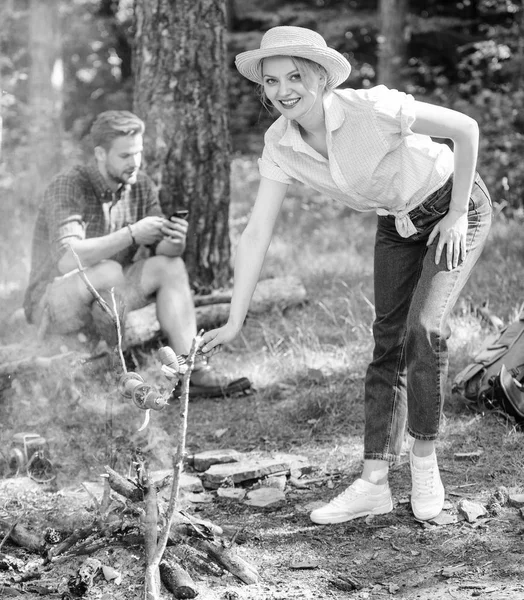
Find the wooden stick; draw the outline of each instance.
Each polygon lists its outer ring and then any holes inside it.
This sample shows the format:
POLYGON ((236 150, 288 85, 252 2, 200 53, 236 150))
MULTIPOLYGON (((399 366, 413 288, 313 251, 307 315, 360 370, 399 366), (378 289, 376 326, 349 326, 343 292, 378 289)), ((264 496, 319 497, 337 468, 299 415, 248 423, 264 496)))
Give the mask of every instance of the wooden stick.
POLYGON ((161 579, 167 589, 178 599, 190 599, 195 598, 198 594, 197 589, 190 575, 179 565, 175 562, 164 559, 160 563, 159 567, 161 579))
POLYGON ((189 515, 187 512, 181 510, 176 512, 175 515, 177 522, 174 526, 176 527, 180 524, 186 524, 191 528, 191 532, 186 535, 191 535, 206 538, 218 536, 222 536, 224 532, 223 528, 210 521, 201 519, 197 517, 189 515))
POLYGON ((86 274, 83 266, 78 255, 69 243, 68 245, 70 249, 77 264, 78 272, 79 275, 84 282, 96 301, 100 304, 101 308, 112 318, 114 319, 114 315, 109 306, 96 289, 91 283, 86 274))
MULTIPOLYGON (((219 536, 223 535, 223 529, 219 526, 209 521, 197 518, 182 511, 174 510, 173 522, 170 532, 170 538, 174 539, 175 533, 204 537, 207 535, 215 536, 219 536)), ((113 490, 133 502, 140 502, 144 500, 145 496, 144 490, 137 484, 124 477, 106 465, 107 477, 109 484, 113 490)), ((165 478, 155 484, 157 491, 165 486, 165 478)))
POLYGON ((44 562, 46 564, 58 556, 66 552, 79 541, 87 538, 98 530, 98 524, 96 520, 89 525, 85 527, 74 530, 72 534, 65 539, 60 543, 50 549, 44 562))
POLYGON ((122 476, 114 470, 107 464, 105 468, 108 481, 111 488, 121 495, 135 502, 139 502, 144 500, 144 491, 136 484, 135 484, 128 479, 122 476))
POLYGON ((183 469, 186 443, 188 407, 189 401, 189 388, 190 378, 193 368, 196 354, 200 346, 201 338, 203 330, 193 340, 192 346, 186 361, 187 370, 183 377, 180 400, 180 423, 178 435, 178 440, 177 452, 174 463, 172 484, 168 508, 166 518, 166 524, 161 533, 157 547, 157 552, 155 558, 155 562, 159 564, 165 550, 171 527, 178 498, 180 481, 183 469))
POLYGON ((86 274, 83 266, 78 255, 69 243, 69 247, 77 264, 79 275, 93 296, 95 300, 101 307, 112 319, 117 332, 117 344, 122 368, 124 372, 127 372, 122 350, 122 341, 121 326, 114 294, 114 288, 111 288, 110 292, 113 305, 113 309, 110 308, 108 304, 92 284, 86 274))
POLYGON ((190 542, 199 550, 206 553, 209 558, 210 558, 220 566, 230 572, 246 584, 253 584, 258 582, 258 574, 257 569, 235 554, 233 550, 229 548, 223 548, 202 539, 195 539, 190 542))
POLYGON ((113 306, 113 313, 115 318, 115 322, 117 333, 117 348, 120 361, 123 373, 127 373, 127 368, 124 357, 123 353, 122 342, 122 329, 115 297, 114 288, 111 288, 110 292, 113 306))
MULTIPOLYGON (((173 473, 173 478, 166 518, 166 523, 161 531, 153 552, 151 552, 151 539, 146 544, 146 564, 144 594, 145 600, 160 600, 160 573, 159 566, 166 548, 178 498, 180 480, 184 462, 185 446, 187 427, 187 416, 189 397, 189 381, 194 363, 195 356, 200 344, 200 334, 194 338, 186 363, 187 369, 182 380, 182 387, 180 401, 181 421, 179 429, 177 452, 174 462, 173 473)), ((149 520, 145 529, 145 535, 150 536, 153 525, 156 533, 157 521, 153 522, 153 510, 152 505, 149 509, 149 520)), ((149 492, 153 489, 153 485, 149 484, 149 492)), ((156 509, 156 489, 155 491, 155 511, 156 509)), ((152 501, 148 499, 147 504, 152 501)))
POLYGON ((146 489, 145 515, 144 530, 144 540, 146 559, 149 563, 153 557, 154 557, 158 538, 157 528, 158 524, 158 517, 157 498, 155 486, 151 483, 148 483, 146 489))
POLYGON ((70 552, 62 555, 55 558, 53 562, 56 563, 62 563, 67 561, 76 556, 90 555, 99 550, 108 546, 108 540, 100 540, 90 543, 82 544, 70 552))
POLYGON ((156 489, 150 478, 149 473, 143 477, 143 483, 145 490, 145 508, 144 531, 144 543, 146 563, 145 586, 145 592, 144 596, 146 600, 158 600, 160 596, 160 579, 159 566, 156 562, 158 515, 157 498, 156 489))

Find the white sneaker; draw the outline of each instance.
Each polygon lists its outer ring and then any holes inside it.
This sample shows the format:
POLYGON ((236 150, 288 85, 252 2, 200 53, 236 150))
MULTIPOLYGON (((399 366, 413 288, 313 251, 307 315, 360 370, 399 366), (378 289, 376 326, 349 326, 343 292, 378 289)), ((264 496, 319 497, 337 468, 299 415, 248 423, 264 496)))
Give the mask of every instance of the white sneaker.
POLYGON ((340 523, 360 517, 387 513, 393 509, 393 502, 390 490, 388 484, 377 485, 365 481, 359 478, 342 493, 325 505, 312 511, 310 517, 313 522, 319 524, 329 524, 340 523))
POLYGON ((434 453, 428 457, 420 457, 414 456, 412 451, 410 451, 410 462, 412 481, 411 502, 412 510, 416 518, 420 520, 428 520, 434 518, 442 511, 445 497, 445 491, 441 480, 437 462, 436 454, 434 453))

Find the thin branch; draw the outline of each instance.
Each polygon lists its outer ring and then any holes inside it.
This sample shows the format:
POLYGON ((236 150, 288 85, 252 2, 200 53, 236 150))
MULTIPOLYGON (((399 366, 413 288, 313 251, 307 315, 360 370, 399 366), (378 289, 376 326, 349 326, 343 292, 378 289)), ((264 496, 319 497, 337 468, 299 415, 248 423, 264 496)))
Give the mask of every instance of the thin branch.
POLYGON ((173 522, 174 515, 179 493, 179 488, 183 467, 186 442, 188 409, 189 399, 189 386, 190 378, 193 368, 196 354, 200 346, 201 338, 203 334, 203 329, 193 340, 192 346, 186 361, 187 370, 182 379, 182 383, 180 399, 180 423, 178 435, 178 445, 173 470, 173 478, 168 508, 166 518, 166 524, 160 534, 156 552, 154 558, 155 563, 159 565, 166 547, 169 536, 169 532, 173 522))
MULTIPOLYGON (((112 310, 92 284, 86 274, 84 268, 78 255, 69 243, 70 249, 77 264, 78 269, 78 273, 92 295, 105 312, 109 315, 113 322, 117 333, 117 348, 121 366, 124 373, 128 373, 122 349, 122 340, 121 325, 114 291, 114 287, 110 289, 110 293, 112 302, 112 310)), ((113 398, 111 393, 106 397, 106 408, 105 412, 106 416, 105 428, 106 436, 106 461, 109 465, 114 466, 113 447, 113 398)), ((105 510, 109 504, 110 488, 109 484, 106 480, 104 488, 104 493, 102 501, 102 510, 105 510)))
POLYGON ((113 314, 109 306, 89 280, 86 274, 83 266, 78 255, 69 243, 69 247, 77 264, 78 273, 95 299, 100 305, 105 312, 114 320, 118 319, 117 313, 113 314))
POLYGON ((114 292, 114 288, 111 288, 111 296, 113 307, 113 312, 115 320, 115 324, 117 332, 117 347, 118 353, 120 360, 123 373, 127 373, 127 368, 124 357, 123 353, 122 344, 122 336, 121 325, 115 296, 114 292))

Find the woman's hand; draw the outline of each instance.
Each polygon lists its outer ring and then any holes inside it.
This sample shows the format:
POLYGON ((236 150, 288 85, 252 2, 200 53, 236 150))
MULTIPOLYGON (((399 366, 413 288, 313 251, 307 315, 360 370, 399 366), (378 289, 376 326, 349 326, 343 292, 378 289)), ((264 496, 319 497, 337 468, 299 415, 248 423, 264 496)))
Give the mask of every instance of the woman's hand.
POLYGON ((201 346, 202 352, 206 354, 219 347, 220 345, 228 343, 235 339, 239 332, 240 331, 228 323, 221 327, 204 333, 202 337, 201 346))
POLYGON ((461 211, 454 209, 450 209, 448 213, 439 221, 432 231, 428 239, 427 246, 431 245, 438 233, 439 237, 437 245, 435 257, 435 264, 439 264, 445 245, 446 247, 446 260, 448 271, 458 266, 460 260, 464 260, 466 253, 466 238, 468 226, 468 218, 467 211, 461 211))

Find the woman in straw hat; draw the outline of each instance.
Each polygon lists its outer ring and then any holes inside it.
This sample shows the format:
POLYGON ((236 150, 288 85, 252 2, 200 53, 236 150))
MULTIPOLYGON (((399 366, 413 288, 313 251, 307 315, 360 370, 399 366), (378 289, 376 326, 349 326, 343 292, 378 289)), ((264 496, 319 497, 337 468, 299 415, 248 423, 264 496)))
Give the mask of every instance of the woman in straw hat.
POLYGON ((311 520, 320 524, 343 522, 361 516, 390 512, 394 504, 388 484, 388 464, 399 460, 406 425, 414 441, 410 453, 412 483, 411 504, 415 517, 424 521, 436 517, 443 507, 444 493, 435 453, 444 396, 448 361, 449 315, 484 245, 491 223, 491 202, 485 186, 475 170, 479 135, 477 122, 462 113, 417 101, 410 95, 380 85, 370 89, 335 89, 349 77, 351 66, 343 55, 329 47, 320 35, 305 27, 273 27, 263 36, 260 48, 237 55, 235 64, 242 75, 262 86, 263 96, 282 114, 266 132, 264 149, 259 164, 261 179, 252 214, 238 245, 233 298, 227 325, 204 334, 203 352, 233 340, 240 331, 270 243, 274 226, 289 185, 296 179, 358 211, 378 212, 374 267, 375 294, 374 353, 366 374, 364 458, 362 476, 326 505, 312 512, 311 520), (432 136, 453 141, 453 152, 446 144, 434 142, 432 136))

